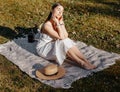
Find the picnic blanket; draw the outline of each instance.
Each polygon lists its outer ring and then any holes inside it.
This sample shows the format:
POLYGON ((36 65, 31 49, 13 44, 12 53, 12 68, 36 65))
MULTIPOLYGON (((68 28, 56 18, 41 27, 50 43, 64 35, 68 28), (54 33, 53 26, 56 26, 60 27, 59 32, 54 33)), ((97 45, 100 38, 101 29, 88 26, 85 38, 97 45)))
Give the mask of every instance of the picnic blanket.
MULTIPOLYGON (((72 83, 77 80, 81 78, 86 77, 89 75, 90 75, 95 72, 97 72, 109 67, 111 65, 115 64, 115 60, 118 59, 120 59, 120 54, 113 53, 111 52, 107 52, 100 49, 98 49, 90 45, 86 45, 85 43, 78 41, 76 41, 77 45, 77 46, 79 49, 91 63, 97 66, 97 68, 93 70, 86 70, 74 65, 67 62, 64 62, 62 66, 65 68, 66 72, 65 76, 59 79, 55 80, 44 80, 40 79, 35 76, 35 71, 40 68, 45 66, 50 63, 53 63, 51 62, 46 60, 38 56, 36 52, 36 47, 37 41, 36 41, 33 43, 28 43, 28 40, 27 35, 23 38, 19 38, 11 41, 6 42, 8 43, 0 44, 0 54, 4 55, 5 57, 19 67, 21 70, 22 71, 26 73, 32 78, 33 78, 37 79, 43 83, 51 86, 55 88, 63 88, 67 89, 70 88, 72 83)), ((38 34, 36 34, 36 39, 38 36, 38 34)))

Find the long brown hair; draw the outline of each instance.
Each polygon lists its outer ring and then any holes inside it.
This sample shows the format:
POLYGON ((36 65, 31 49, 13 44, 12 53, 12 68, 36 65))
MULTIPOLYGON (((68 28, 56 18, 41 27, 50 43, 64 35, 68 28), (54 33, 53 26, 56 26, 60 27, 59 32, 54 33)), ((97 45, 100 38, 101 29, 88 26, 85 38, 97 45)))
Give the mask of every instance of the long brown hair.
MULTIPOLYGON (((52 6, 52 10, 58 6, 63 6, 59 3, 54 3, 52 6)), ((45 21, 45 22, 51 19, 52 15, 52 14, 51 10, 46 20, 45 21)))

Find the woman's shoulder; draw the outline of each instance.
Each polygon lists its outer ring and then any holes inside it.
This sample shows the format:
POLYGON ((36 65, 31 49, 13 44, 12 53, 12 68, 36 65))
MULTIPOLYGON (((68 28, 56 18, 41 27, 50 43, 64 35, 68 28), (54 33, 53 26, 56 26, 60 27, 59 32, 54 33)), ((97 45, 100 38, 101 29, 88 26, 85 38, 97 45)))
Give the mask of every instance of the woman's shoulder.
POLYGON ((50 21, 48 21, 44 23, 44 27, 51 27, 52 25, 50 21))
POLYGON ((42 27, 42 32, 45 33, 52 28, 52 25, 50 21, 48 21, 44 23, 42 27))
POLYGON ((43 28, 45 30, 49 30, 53 28, 52 23, 49 21, 48 21, 44 23, 43 28))

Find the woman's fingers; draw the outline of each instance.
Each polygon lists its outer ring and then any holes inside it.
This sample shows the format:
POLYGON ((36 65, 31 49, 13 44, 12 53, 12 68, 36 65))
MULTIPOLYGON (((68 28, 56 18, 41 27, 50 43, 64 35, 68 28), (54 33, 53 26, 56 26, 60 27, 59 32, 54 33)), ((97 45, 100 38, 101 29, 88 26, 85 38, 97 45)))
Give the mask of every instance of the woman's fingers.
POLYGON ((59 23, 58 19, 54 16, 52 16, 52 20, 57 24, 59 23))

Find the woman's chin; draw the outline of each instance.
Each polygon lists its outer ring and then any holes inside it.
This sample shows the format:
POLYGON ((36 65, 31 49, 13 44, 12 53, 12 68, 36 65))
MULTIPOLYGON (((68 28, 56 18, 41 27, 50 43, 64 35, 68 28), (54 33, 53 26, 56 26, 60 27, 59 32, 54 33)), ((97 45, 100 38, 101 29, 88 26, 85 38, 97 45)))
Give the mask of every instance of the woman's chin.
POLYGON ((57 19, 60 19, 60 16, 56 16, 57 19))

